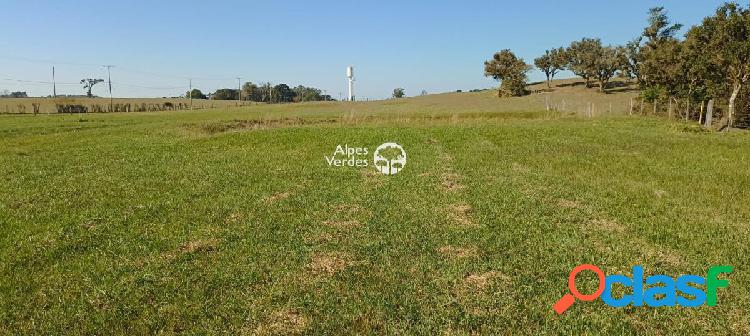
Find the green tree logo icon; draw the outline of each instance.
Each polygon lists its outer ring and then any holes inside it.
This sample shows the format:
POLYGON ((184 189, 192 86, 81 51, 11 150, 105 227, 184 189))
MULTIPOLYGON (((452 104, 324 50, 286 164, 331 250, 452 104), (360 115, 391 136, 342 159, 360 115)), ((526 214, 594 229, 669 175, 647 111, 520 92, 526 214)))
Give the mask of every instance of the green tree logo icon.
POLYGON ((395 143, 384 143, 376 148, 374 155, 374 166, 382 173, 386 175, 393 175, 399 172, 406 165, 406 153, 402 147, 395 143))

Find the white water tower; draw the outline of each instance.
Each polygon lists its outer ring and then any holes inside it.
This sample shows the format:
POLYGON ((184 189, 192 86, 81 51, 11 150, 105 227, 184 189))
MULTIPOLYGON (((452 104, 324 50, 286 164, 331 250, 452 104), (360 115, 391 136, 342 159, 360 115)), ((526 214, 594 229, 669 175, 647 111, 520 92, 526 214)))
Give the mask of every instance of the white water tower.
POLYGON ((348 100, 350 101, 354 101, 355 99, 353 88, 354 77, 353 74, 353 67, 348 65, 347 70, 347 75, 349 82, 348 91, 349 89, 348 100))

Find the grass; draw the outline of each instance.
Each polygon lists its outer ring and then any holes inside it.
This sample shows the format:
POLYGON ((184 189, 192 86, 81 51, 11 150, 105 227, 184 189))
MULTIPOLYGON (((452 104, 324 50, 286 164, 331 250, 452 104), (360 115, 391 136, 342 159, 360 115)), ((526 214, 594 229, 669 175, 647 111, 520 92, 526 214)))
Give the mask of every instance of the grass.
MULTIPOLYGON (((420 334, 627 334, 750 334, 748 265, 750 136, 745 132, 719 133, 697 132, 687 124, 642 117, 579 118, 572 114, 539 111, 539 95, 500 101, 487 92, 418 97, 406 100, 363 103, 320 103, 177 112, 0 117, 0 334, 132 334, 153 333, 308 334, 401 333, 420 334), (703 274, 714 264, 734 265, 729 288, 720 290, 718 307, 610 309, 600 301, 575 304, 565 315, 557 316, 550 306, 566 292, 567 273, 579 263, 595 263, 607 273, 629 274, 632 265, 642 264, 647 274, 703 274), (409 154, 405 169, 395 176, 380 175, 372 168, 329 167, 324 159, 338 144, 370 148, 389 141, 400 143, 409 154)), ((579 279, 582 293, 595 285, 583 273, 579 279)))
MULTIPOLYGON (((0 114, 34 114, 34 105, 36 105, 40 114, 54 114, 58 113, 57 105, 79 105, 88 108, 89 113, 97 110, 108 111, 110 104, 110 99, 101 97, 92 98, 78 97, 59 97, 55 98, 49 97, 34 97, 32 98, 0 98, 0 114)), ((183 110, 190 110, 190 100, 182 98, 114 98, 112 102, 115 109, 119 108, 124 109, 123 105, 128 105, 131 111, 141 111, 137 109, 148 111, 183 110), (164 107, 165 103, 171 104, 171 107, 164 107)), ((193 109, 228 108, 243 105, 249 105, 253 103, 245 101, 241 103, 235 100, 211 100, 193 99, 193 109)))

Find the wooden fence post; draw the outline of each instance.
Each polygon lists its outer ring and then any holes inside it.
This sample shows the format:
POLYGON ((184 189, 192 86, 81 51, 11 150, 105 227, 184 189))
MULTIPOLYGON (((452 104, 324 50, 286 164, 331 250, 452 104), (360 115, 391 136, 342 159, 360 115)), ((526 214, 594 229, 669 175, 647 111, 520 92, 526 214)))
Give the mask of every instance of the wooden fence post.
POLYGON ((672 109, 672 98, 670 97, 668 97, 668 119, 672 119, 673 112, 672 109))
POLYGON ((629 114, 627 115, 632 116, 633 106, 633 98, 631 97, 630 99, 629 114))

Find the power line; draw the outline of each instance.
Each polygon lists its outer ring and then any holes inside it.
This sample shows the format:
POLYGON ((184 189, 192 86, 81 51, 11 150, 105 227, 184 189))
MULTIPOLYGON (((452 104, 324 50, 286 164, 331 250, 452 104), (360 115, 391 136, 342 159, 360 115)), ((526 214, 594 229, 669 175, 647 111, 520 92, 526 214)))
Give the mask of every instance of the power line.
MULTIPOLYGON (((136 73, 157 77, 177 79, 190 79, 210 81, 227 81, 236 79, 236 77, 207 77, 185 76, 162 74, 126 67, 117 66, 122 71, 136 73)), ((32 58, 13 56, 6 56, 0 55, 0 59, 4 59, 22 61, 32 63, 37 63, 57 65, 86 66, 84 67, 100 67, 102 66, 107 67, 107 65, 87 63, 83 63, 62 61, 57 61, 53 60, 32 58)))
MULTIPOLYGON (((69 85, 73 85, 77 86, 82 84, 79 82, 60 82, 44 81, 30 80, 26 80, 7 78, 0 78, 0 80, 7 81, 23 83, 36 84, 46 84, 69 85)), ((159 90, 165 90, 184 89, 185 86, 159 87, 147 86, 141 85, 116 82, 111 83, 121 86, 126 86, 130 87, 139 88, 159 90)))

